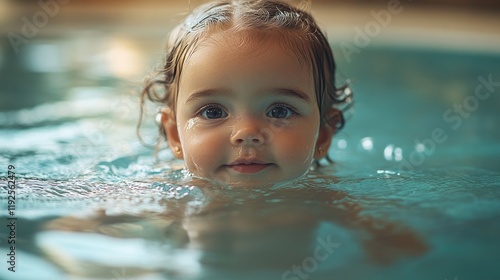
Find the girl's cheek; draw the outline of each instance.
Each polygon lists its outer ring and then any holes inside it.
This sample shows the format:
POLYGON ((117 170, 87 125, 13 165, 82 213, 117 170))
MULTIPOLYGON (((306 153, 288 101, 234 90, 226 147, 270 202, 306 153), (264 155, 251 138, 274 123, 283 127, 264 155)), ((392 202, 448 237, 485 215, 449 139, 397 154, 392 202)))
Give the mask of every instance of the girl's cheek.
POLYGON ((283 145, 279 145, 282 147, 282 154, 288 157, 288 161, 297 163, 302 162, 306 162, 311 156, 313 148, 311 141, 307 141, 304 139, 298 139, 296 138, 292 140, 289 140, 293 138, 289 138, 282 141, 283 145))
POLYGON ((219 159, 223 153, 220 147, 225 145, 221 139, 220 134, 216 128, 208 129, 204 129, 202 128, 194 122, 187 121, 185 129, 181 138, 185 161, 191 172, 200 175, 204 175, 212 169, 214 169, 220 164, 219 159))
POLYGON ((287 135, 281 135, 280 139, 275 139, 281 143, 275 147, 282 149, 280 153, 286 157, 289 162, 293 162, 299 165, 306 164, 306 165, 312 161, 314 154, 315 142, 317 138, 317 134, 314 129, 303 129, 287 135))

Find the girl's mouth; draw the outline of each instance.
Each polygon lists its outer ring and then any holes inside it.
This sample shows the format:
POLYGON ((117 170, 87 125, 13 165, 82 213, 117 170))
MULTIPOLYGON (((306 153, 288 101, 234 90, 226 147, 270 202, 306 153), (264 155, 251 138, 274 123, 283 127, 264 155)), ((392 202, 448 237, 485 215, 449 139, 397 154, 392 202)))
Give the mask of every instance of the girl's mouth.
POLYGON ((227 165, 227 167, 237 172, 247 174, 251 174, 259 172, 265 169, 270 166, 272 165, 270 164, 256 163, 240 163, 242 164, 237 164, 227 165))

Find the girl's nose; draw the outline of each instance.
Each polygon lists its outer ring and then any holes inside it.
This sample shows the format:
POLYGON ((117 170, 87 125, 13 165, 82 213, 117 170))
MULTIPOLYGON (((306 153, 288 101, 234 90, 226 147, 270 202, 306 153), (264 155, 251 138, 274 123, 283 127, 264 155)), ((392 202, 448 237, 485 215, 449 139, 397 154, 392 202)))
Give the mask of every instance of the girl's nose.
POLYGON ((239 125, 236 125, 232 136, 231 137, 231 143, 236 146, 248 146, 246 145, 256 146, 264 144, 265 140, 264 130, 262 129, 256 124, 250 121, 246 121, 246 122, 239 125))

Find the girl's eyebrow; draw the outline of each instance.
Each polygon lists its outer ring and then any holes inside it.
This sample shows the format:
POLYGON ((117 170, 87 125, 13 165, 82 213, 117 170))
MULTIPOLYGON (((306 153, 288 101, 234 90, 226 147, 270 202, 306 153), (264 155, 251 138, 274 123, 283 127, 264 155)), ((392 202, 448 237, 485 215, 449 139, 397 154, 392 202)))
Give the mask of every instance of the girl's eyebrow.
POLYGON ((201 90, 193 93, 187 98, 186 103, 192 102, 198 99, 216 96, 229 96, 233 94, 229 91, 222 89, 204 89, 206 90, 201 90))
MULTIPOLYGON (((187 98, 186 103, 192 102, 198 99, 216 96, 232 96, 233 94, 232 92, 227 90, 221 89, 208 89, 199 91, 193 93, 187 98)), ((271 88, 273 89, 262 91, 265 92, 270 92, 277 95, 282 95, 297 98, 309 103, 311 102, 311 98, 307 94, 300 90, 285 88, 271 88)))
POLYGON ((270 90, 272 91, 270 92, 276 93, 279 95, 283 95, 297 98, 301 99, 307 103, 311 103, 311 99, 307 94, 300 90, 295 89, 283 88, 274 88, 270 90))

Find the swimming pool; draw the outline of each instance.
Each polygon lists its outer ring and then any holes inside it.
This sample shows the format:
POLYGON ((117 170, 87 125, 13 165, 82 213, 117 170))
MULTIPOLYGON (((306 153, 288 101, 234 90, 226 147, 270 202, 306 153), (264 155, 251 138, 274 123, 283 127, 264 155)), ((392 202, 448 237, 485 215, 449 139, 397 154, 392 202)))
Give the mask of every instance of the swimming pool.
MULTIPOLYGON (((345 128, 335 138, 330 153, 337 163, 322 170, 327 176, 316 174, 290 186, 271 189, 198 188, 167 152, 160 153, 161 163, 154 162, 151 149, 140 144, 135 135, 137 105, 133 93, 138 88, 110 78, 74 86, 61 98, 56 96, 31 108, 1 112, 0 170, 2 189, 0 213, 2 224, 0 251, 2 255, 0 279, 499 279, 498 256, 500 224, 500 152, 499 107, 500 55, 441 51, 432 49, 369 47, 353 57, 350 64, 337 55, 341 75, 352 80, 357 102, 345 128), (9 206, 7 178, 10 165, 16 185, 15 208, 9 206), (15 250, 6 243, 15 239, 15 250)), ((157 133, 151 123, 142 132, 150 143, 157 133)), ((40 86, 35 79, 22 87, 33 90, 40 86)))

